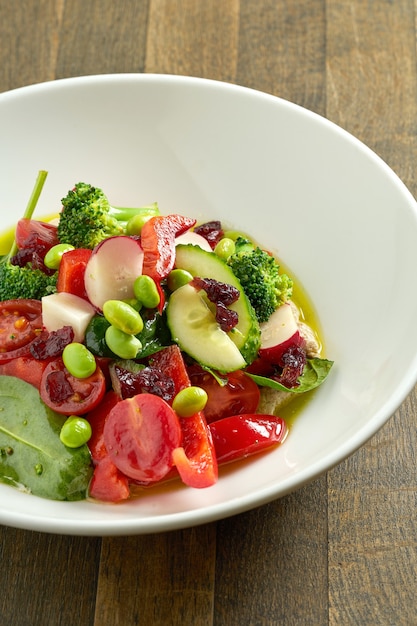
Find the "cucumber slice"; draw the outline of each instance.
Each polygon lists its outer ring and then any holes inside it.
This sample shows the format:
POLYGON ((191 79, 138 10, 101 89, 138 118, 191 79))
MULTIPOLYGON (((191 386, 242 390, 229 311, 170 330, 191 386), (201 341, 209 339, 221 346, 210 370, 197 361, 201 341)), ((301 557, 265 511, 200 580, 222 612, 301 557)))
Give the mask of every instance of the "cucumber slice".
POLYGON ((236 370, 245 367, 246 363, 238 348, 230 338, 227 333, 222 330, 216 321, 214 315, 207 305, 204 299, 197 290, 187 283, 172 293, 167 306, 167 320, 173 339, 182 350, 201 364, 224 373, 236 370))
POLYGON ((239 281, 225 261, 212 252, 206 251, 197 246, 180 244, 176 248, 176 267, 188 271, 191 275, 206 278, 211 278, 238 288, 240 292, 240 298, 229 307, 238 313, 238 324, 228 335, 240 351, 248 365, 257 357, 260 344, 260 327, 253 308, 245 294, 239 281))

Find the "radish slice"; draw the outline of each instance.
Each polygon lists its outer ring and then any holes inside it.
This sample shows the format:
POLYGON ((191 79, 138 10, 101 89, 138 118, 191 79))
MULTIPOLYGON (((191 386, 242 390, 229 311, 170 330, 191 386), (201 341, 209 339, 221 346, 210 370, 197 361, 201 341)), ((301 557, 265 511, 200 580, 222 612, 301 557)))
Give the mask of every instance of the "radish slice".
POLYGON ((300 334, 295 316, 290 303, 286 302, 279 307, 270 317, 268 321, 260 324, 261 332, 261 346, 259 352, 260 357, 269 362, 276 364, 284 352, 292 345, 297 345, 299 346, 303 344, 303 339, 300 334))
POLYGON ((188 231, 183 234, 175 238, 175 245, 182 244, 190 244, 198 246, 204 250, 209 251, 207 252, 212 252, 212 248, 206 239, 201 235, 193 231, 188 231))
POLYGON ((59 292, 48 295, 42 298, 42 314, 43 326, 50 332, 55 331, 65 326, 72 326, 74 333, 74 342, 83 342, 86 329, 90 321, 95 314, 95 310, 93 306, 84 299, 71 293, 63 292, 59 292))
POLYGON ((136 278, 142 274, 143 259, 144 255, 139 241, 131 237, 125 236, 115 236, 104 240, 95 248, 86 266, 85 275, 85 288, 90 301, 98 310, 102 310, 103 304, 109 299, 128 299, 134 297, 133 284, 136 278))

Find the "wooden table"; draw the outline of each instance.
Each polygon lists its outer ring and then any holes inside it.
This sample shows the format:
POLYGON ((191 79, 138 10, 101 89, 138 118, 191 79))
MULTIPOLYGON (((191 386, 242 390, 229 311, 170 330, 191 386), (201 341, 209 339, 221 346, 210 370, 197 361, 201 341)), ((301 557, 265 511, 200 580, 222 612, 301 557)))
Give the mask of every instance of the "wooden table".
MULTIPOLYGON (((348 460, 299 491, 263 507, 226 520, 191 529, 150 536, 103 538, 58 536, 0 527, 0 623, 4 626, 80 626, 180 625, 184 626, 311 625, 417 625, 416 428, 417 396, 413 392, 382 430, 348 460)), ((414 194, 417 190, 417 90, 415 1, 399 0, 189 0, 0 0, 0 91, 69 76, 122 72, 147 72, 183 74, 212 78, 248 86, 284 97, 329 118, 368 144, 395 170, 414 194)))

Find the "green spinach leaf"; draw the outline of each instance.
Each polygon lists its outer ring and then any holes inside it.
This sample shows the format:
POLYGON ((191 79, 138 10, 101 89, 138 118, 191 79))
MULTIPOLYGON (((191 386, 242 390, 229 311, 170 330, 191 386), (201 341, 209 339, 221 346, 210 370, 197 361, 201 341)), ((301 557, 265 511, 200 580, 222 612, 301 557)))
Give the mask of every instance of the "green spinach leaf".
POLYGON ((299 378, 299 386, 292 388, 288 388, 273 379, 257 375, 248 374, 258 385, 272 388, 281 391, 292 392, 290 393, 299 394, 304 393, 320 386, 327 377, 332 367, 334 362, 326 359, 317 358, 307 359, 307 361, 303 373, 299 378))
POLYGON ((14 486, 44 498, 59 500, 80 500, 86 497, 88 485, 92 474, 91 456, 87 445, 74 449, 67 448, 60 440, 59 434, 66 417, 51 410, 43 403, 36 388, 20 379, 10 376, 0 376, 0 481, 14 486))

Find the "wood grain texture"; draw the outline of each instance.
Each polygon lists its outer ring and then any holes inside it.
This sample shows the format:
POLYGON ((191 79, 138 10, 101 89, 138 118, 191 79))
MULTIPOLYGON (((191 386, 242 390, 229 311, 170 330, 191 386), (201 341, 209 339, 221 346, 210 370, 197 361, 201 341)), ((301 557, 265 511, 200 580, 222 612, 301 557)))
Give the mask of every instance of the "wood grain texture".
MULTIPOLYGON (((414 390, 384 428, 349 459, 299 491, 248 513, 192 529, 139 537, 96 538, 64 537, 0 527, 1 586, 0 591, 0 622, 6 626, 122 626, 141 625, 224 626, 269 625, 296 626, 417 625, 416 428, 417 396, 414 390)), ((417 119, 416 2, 409 0, 187 0, 20 0, 0 0, 0 92, 27 84, 69 76, 119 72, 147 72, 185 74, 233 82, 281 96, 326 116, 360 138, 384 158, 416 195, 417 119)))

